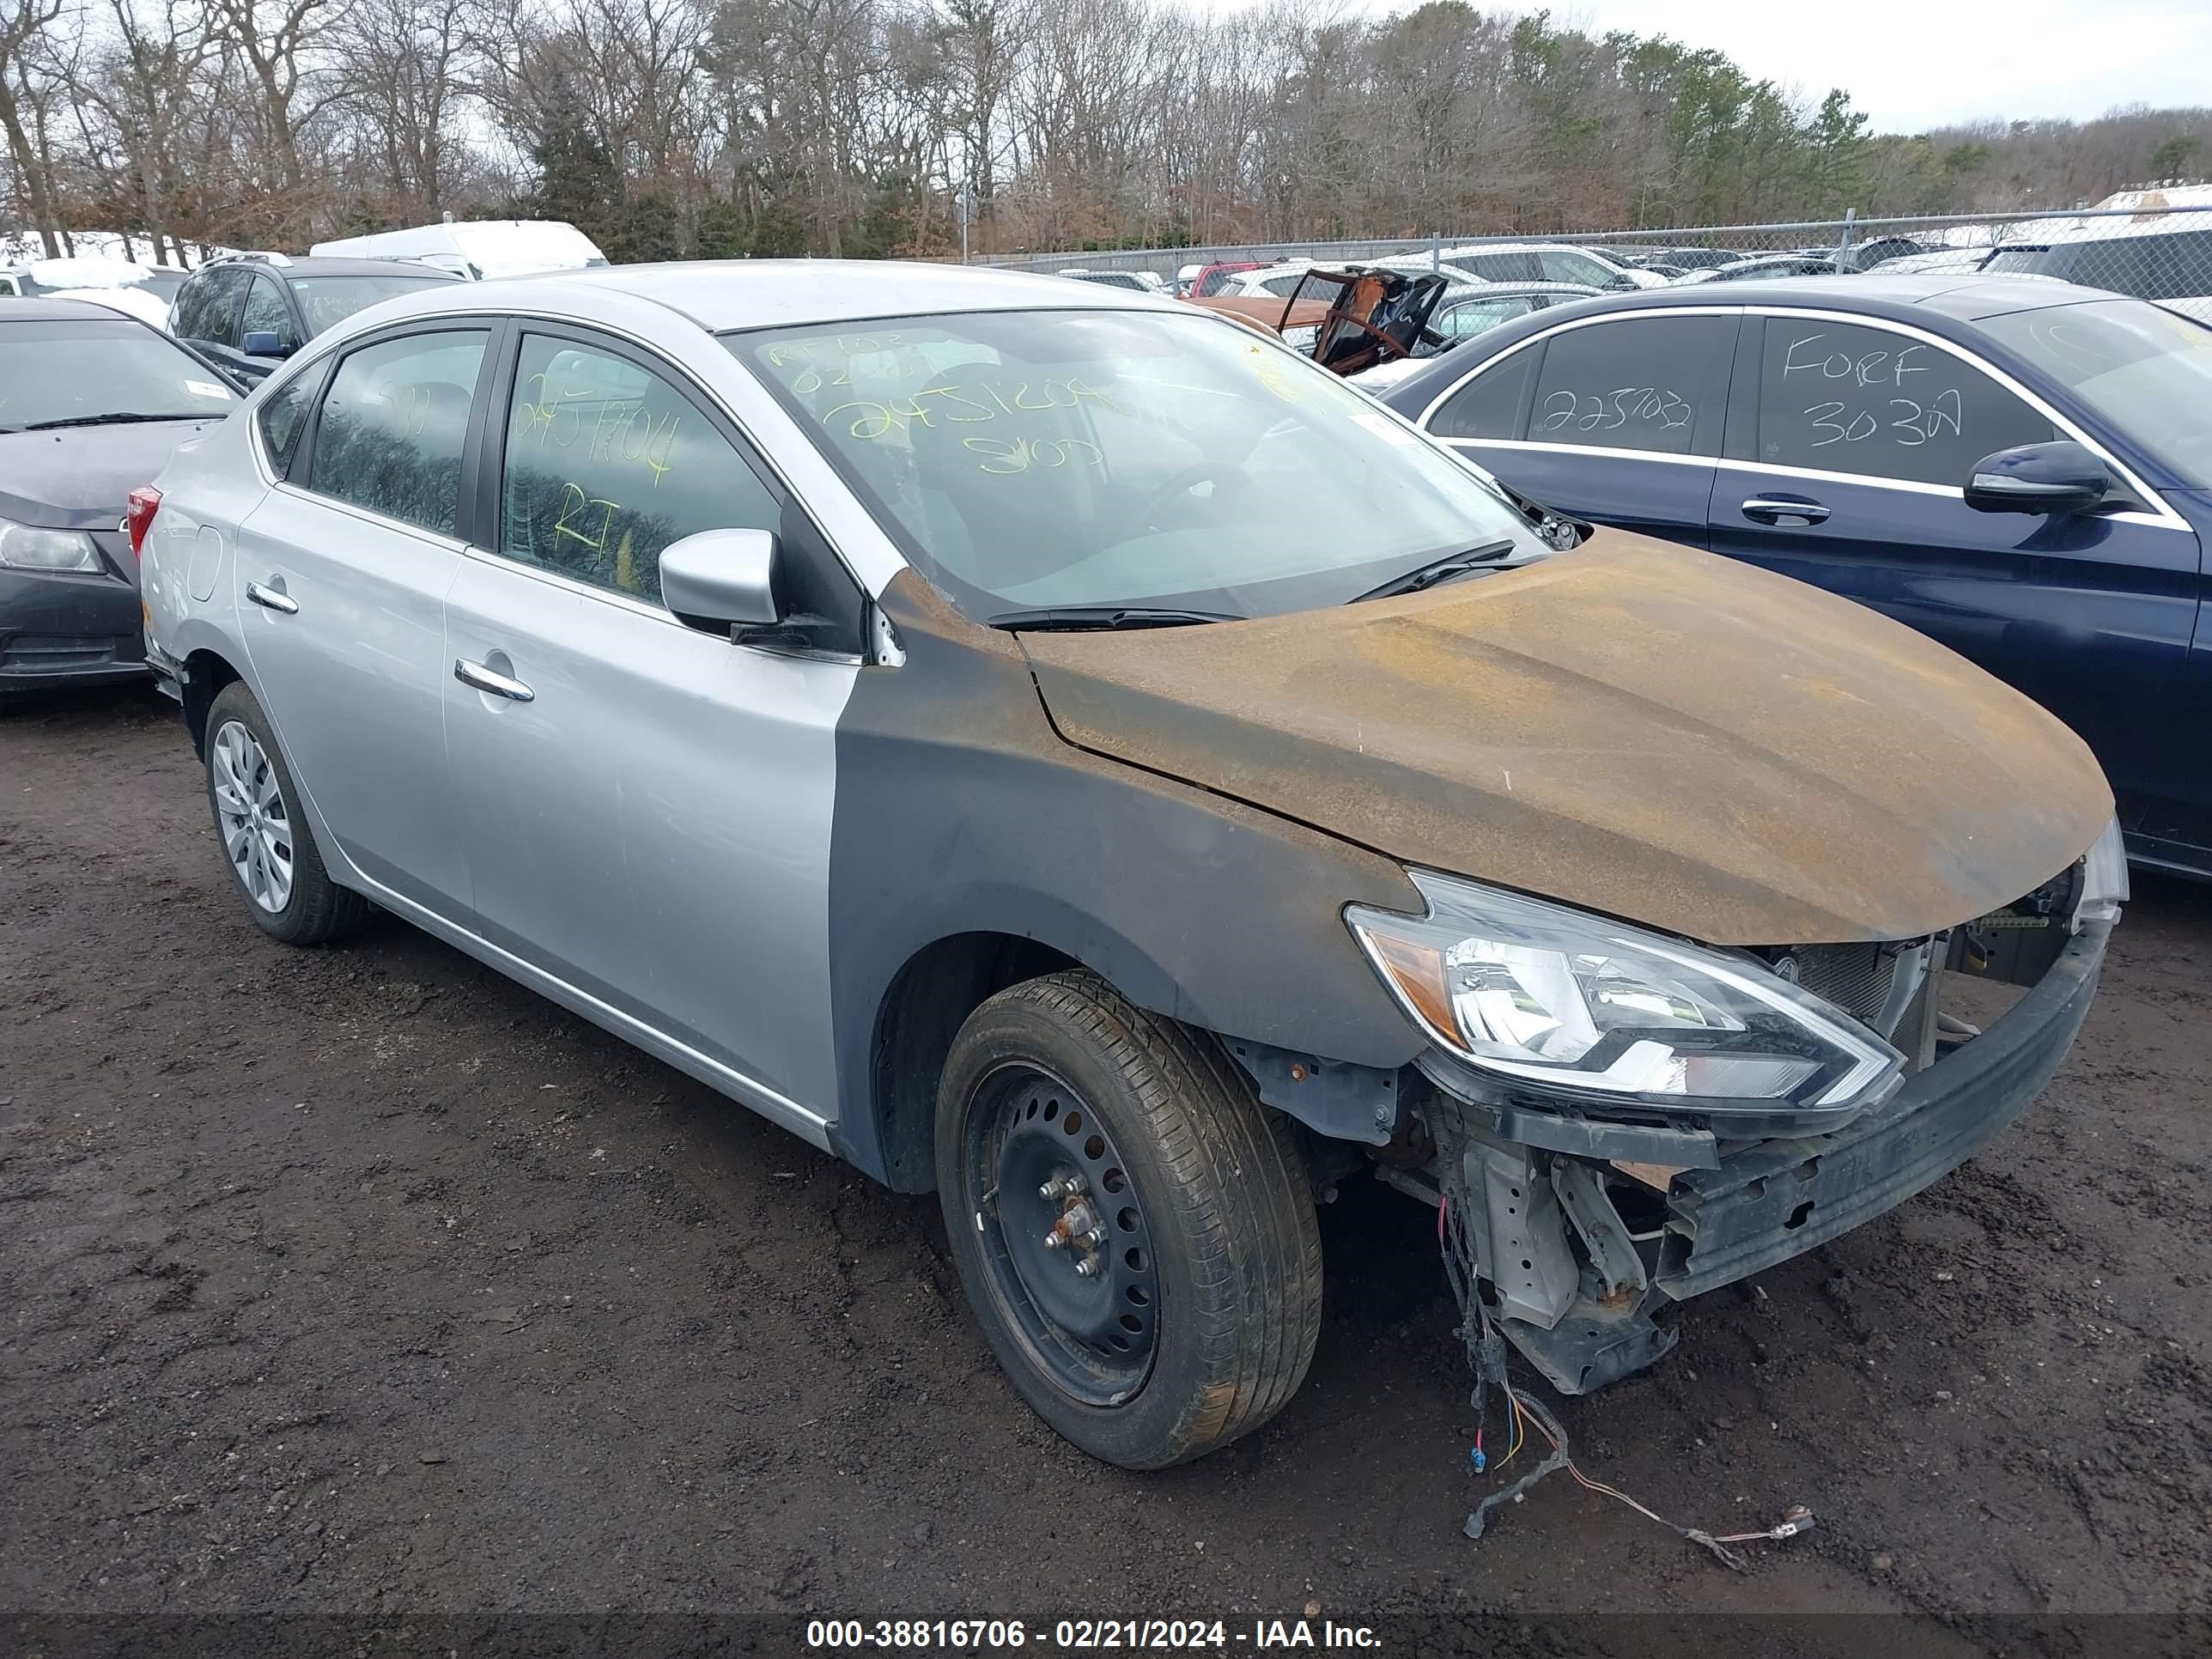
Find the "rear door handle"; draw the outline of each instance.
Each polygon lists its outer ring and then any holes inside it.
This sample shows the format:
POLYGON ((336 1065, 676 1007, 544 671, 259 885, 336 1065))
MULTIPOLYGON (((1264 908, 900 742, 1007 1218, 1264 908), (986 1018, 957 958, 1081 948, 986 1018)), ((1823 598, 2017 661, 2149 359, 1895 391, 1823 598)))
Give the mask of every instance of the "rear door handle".
POLYGON ((1817 502, 1765 496, 1755 496, 1742 502, 1741 510, 1746 518, 1770 525, 1778 525, 1786 520, 1807 526, 1824 522, 1830 515, 1830 509, 1817 502))
POLYGON ((249 580, 245 586, 246 595, 252 603, 282 614, 293 615, 298 613, 299 605, 280 588, 269 586, 249 580))
POLYGON ((461 683, 481 691, 519 702, 529 702, 534 700, 534 690, 525 683, 498 672, 481 664, 465 659, 457 659, 453 669, 454 678, 461 683))

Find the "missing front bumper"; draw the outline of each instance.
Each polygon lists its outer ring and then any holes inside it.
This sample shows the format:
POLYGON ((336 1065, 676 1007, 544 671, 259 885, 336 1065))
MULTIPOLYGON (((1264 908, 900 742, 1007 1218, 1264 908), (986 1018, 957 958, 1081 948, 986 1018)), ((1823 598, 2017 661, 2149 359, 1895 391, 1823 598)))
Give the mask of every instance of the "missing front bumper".
POLYGON ((1571 1156, 1516 1130, 1541 1114, 1496 1109, 1439 1097, 1427 1112, 1449 1200, 1460 1207, 1476 1274, 1490 1285, 1504 1332, 1562 1393, 1587 1393, 1650 1364, 1673 1346, 1674 1335, 1651 1318, 1656 1310, 1773 1267, 1870 1220, 1933 1183, 2020 1116, 2049 1082, 2079 1031, 2094 994, 2112 925, 2099 922, 2075 935, 2029 992, 1984 1035, 1909 1078, 1887 1101, 1837 1132, 1723 1148, 1702 1167, 1674 1168, 1658 1176, 1662 1216, 1647 1230, 1633 1233, 1604 1192, 1620 1168, 1571 1156))

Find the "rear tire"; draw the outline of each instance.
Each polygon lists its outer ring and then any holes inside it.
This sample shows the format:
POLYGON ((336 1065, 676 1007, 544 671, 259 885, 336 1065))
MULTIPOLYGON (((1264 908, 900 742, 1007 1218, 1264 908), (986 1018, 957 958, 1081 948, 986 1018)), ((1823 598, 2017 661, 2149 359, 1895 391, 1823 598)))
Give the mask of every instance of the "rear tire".
POLYGON ((285 943, 301 945, 320 945, 360 928, 373 913, 368 899, 331 881, 300 806, 296 786, 258 702, 243 681, 233 681, 215 696, 207 714, 205 752, 207 789, 219 846, 232 878, 254 921, 266 933, 285 943))
POLYGON ((1018 984, 984 1002, 957 1033, 940 1083, 935 1146, 939 1188, 952 1251, 986 1340, 1024 1400, 1063 1437, 1101 1460, 1132 1469, 1156 1469, 1197 1457, 1261 1425, 1287 1401, 1304 1377, 1317 1339, 1323 1289, 1319 1239, 1305 1169, 1287 1121, 1261 1107, 1250 1085, 1211 1038, 1133 1007, 1093 974, 1070 970, 1018 984), (1079 1193, 1042 1191, 1066 1176, 1080 1182, 1079 1193))

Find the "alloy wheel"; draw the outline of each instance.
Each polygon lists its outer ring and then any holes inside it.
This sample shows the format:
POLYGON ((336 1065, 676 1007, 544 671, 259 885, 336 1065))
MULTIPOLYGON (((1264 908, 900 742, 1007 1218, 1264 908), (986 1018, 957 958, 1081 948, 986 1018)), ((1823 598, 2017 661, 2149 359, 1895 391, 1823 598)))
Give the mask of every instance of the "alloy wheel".
POLYGON ((293 843, 289 816, 273 764, 251 730, 240 720, 227 720, 216 734, 210 750, 210 772, 220 828, 226 853, 249 897, 259 908, 273 915, 283 912, 290 900, 294 880, 293 843))

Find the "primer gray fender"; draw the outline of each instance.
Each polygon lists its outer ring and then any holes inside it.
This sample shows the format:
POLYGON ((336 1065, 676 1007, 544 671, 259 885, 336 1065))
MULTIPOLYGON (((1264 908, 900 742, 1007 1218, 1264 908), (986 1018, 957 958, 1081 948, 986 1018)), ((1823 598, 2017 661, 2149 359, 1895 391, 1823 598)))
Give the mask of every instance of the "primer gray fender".
POLYGON ((889 1178, 873 1059, 887 994, 904 967, 929 945, 958 933, 988 933, 1037 941, 1092 969, 1141 1007, 1227 1036, 1369 1066, 1395 1069, 1421 1048, 1420 1037, 1386 994, 1340 921, 1347 902, 1418 911, 1420 897, 1395 863, 1294 821, 1068 745, 1053 732, 1018 642, 954 613, 908 572, 896 577, 879 599, 906 652, 902 665, 863 669, 838 727, 829 903, 831 986, 839 1085, 837 1149, 878 1180, 889 1178))

